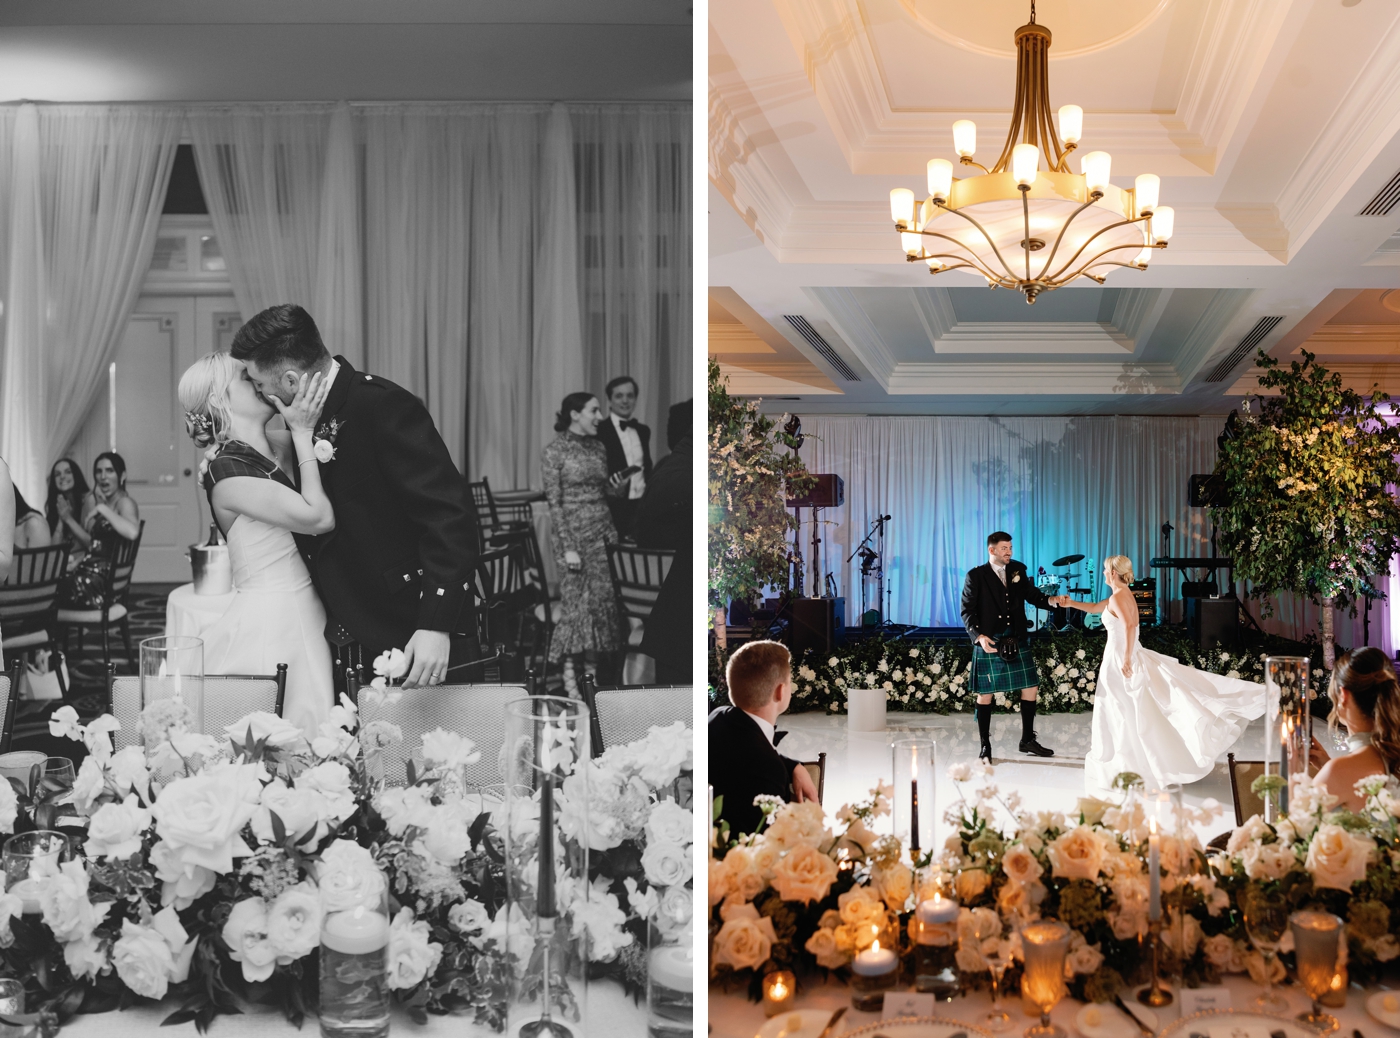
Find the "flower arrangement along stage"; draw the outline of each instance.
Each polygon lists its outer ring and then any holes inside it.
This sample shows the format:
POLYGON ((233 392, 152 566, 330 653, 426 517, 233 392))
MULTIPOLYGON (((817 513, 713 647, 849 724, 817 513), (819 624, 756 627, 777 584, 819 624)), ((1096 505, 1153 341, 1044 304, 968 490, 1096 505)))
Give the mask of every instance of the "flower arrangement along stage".
MULTIPOLYGON (((468 738, 439 729, 424 736, 420 773, 408 764, 408 786, 385 788, 373 778, 375 753, 403 738, 397 727, 380 721, 361 725, 356 706, 344 697, 313 740, 274 714, 256 712, 227 727, 224 739, 190 732, 178 701, 159 700, 142 711, 143 743, 114 752, 110 733, 120 726, 109 714, 83 726, 70 706, 50 718, 51 733, 82 741, 89 751, 71 788, 32 795, 22 781, 0 782, 0 833, 18 833, 53 824, 53 801, 83 817, 67 828, 68 858, 28 889, 0 893, 0 973, 23 981, 33 1020, 47 1036, 74 1013, 107 1011, 147 999, 179 999, 166 1023, 193 1021, 203 1032, 218 1014, 241 1012, 240 1001, 278 1006, 296 1026, 317 1006, 322 914, 331 894, 387 888, 390 914, 387 987, 415 1020, 452 1012, 502 1030, 513 983, 528 982, 532 948, 507 927, 504 844, 505 802, 498 794, 466 790, 459 770, 481 756, 468 738)), ((662 901, 689 900, 688 812, 669 797, 690 761, 690 733, 680 723, 572 767, 590 774, 586 813, 580 798, 558 802, 560 829, 594 848, 587 889, 559 890, 560 925, 584 936, 590 976, 614 977, 634 994, 646 991, 637 969, 649 914, 662 901)), ((510 824, 536 834, 538 811, 518 797, 510 824)), ((558 1010, 567 1014, 572 996, 565 987, 558 1010)))
MULTIPOLYGON (((715 830, 709 882, 712 980, 722 985, 747 984, 751 997, 759 997, 764 974, 789 969, 801 978, 831 973, 847 978, 853 959, 879 939, 899 952, 901 977, 911 979, 915 908, 935 894, 957 905, 957 961, 964 989, 989 984, 989 956, 1012 963, 1005 981, 1018 981, 1021 927, 1037 919, 1057 919, 1073 930, 1065 974, 1071 993, 1085 1001, 1110 1001, 1127 985, 1149 981, 1149 820, 1136 775, 1119 775, 1122 796, 1116 803, 1084 797, 1068 812, 1023 812, 1016 792, 1002 793, 991 783, 992 767, 956 763, 949 770, 961 797, 945 818, 956 830, 941 849, 908 860, 898 838, 872 833, 871 823, 889 812, 890 786, 879 784, 868 802, 840 808, 833 830, 817 804, 768 805, 761 832, 731 842, 727 830, 715 830)), ((1167 968, 1191 984, 1216 982, 1222 973, 1247 971, 1262 982, 1265 960, 1250 947, 1243 919, 1243 898, 1260 893, 1285 899, 1291 908, 1320 907, 1346 918, 1352 976, 1373 980, 1379 965, 1396 957, 1400 932, 1400 796, 1395 782, 1367 781, 1364 813, 1336 811, 1334 799, 1300 781, 1289 813, 1273 826, 1255 816, 1231 835, 1228 851, 1207 855, 1193 831, 1221 814, 1217 803, 1181 807, 1178 828, 1158 835, 1162 952, 1167 968)))
MULTIPOLYGON (((845 713, 847 688, 884 688, 890 710, 931 713, 971 712, 976 699, 967 686, 972 649, 966 638, 940 641, 874 637, 847 642, 830 653, 807 652, 794 661, 795 688, 790 710, 845 713)), ((1037 634, 1028 644, 1040 672, 1039 701, 1043 712, 1082 712, 1092 707, 1106 637, 1102 631, 1075 629, 1037 634)), ((1313 656, 1314 674, 1320 676, 1318 688, 1326 688, 1317 645, 1271 637, 1233 649, 1199 649, 1182 629, 1150 626, 1141 629, 1143 646, 1177 658, 1187 665, 1222 675, 1263 682, 1263 657, 1280 654, 1313 656)), ((712 654, 710 679, 712 707, 723 704, 724 651, 712 654)), ((994 705, 1011 712, 1019 705, 1000 695, 994 705)))

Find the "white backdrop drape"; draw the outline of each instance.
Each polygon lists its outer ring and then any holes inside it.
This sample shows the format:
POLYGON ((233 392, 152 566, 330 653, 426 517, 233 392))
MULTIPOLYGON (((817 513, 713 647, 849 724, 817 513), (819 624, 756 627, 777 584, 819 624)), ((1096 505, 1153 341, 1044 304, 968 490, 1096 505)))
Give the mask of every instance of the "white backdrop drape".
MULTIPOLYGON (((901 623, 960 628, 960 593, 966 571, 986 559, 986 535, 998 529, 1012 533, 1016 557, 1035 571, 1062 556, 1080 552, 1098 561, 1116 553, 1131 557, 1138 577, 1152 575, 1147 562, 1163 553, 1162 523, 1172 523, 1172 556, 1211 555, 1206 511, 1187 505, 1189 476, 1213 470, 1220 417, 1077 417, 1043 418, 903 417, 808 417, 803 420, 807 440, 800 454, 810 471, 836 473, 845 479, 846 505, 821 511, 823 572, 832 571, 847 602, 847 623, 858 624, 861 605, 860 559, 845 562, 877 516, 889 513, 885 558, 887 583, 892 591, 889 618, 901 623)), ((1264 628, 1296 638, 1317 630, 1317 610, 1285 595, 1264 628)), ((1371 643, 1390 649, 1388 610, 1372 610, 1371 643)), ((1337 615, 1339 644, 1361 645, 1361 623, 1337 615)), ((804 510, 801 549, 810 567, 810 512, 804 510)), ((874 608, 873 581, 867 608, 874 608)))

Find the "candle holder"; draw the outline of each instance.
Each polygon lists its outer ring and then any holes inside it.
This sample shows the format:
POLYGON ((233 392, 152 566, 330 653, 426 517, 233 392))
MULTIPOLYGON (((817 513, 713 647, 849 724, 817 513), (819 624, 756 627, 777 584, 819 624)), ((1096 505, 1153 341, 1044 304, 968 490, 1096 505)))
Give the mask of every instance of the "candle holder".
POLYGON ((935 846, 935 742, 922 738, 902 738, 892 743, 894 793, 892 807, 893 831, 907 850, 912 863, 926 849, 935 846))
POLYGON ((1174 997, 1170 991, 1162 987, 1161 982, 1159 953, 1161 941, 1162 922, 1160 918, 1148 921, 1148 939, 1150 948, 1152 977, 1151 986, 1138 993, 1137 998, 1139 1002, 1145 1005, 1159 1008, 1173 1003, 1174 997))
POLYGON ((1331 991, 1336 977, 1340 943, 1342 936, 1342 919, 1329 913, 1317 911, 1298 911, 1289 916, 1289 926, 1294 938, 1296 968, 1299 981, 1312 1001, 1310 1010, 1299 1015, 1298 1019, 1323 1035, 1338 1030, 1340 1024, 1336 1018, 1323 1010, 1319 1001, 1331 991))
POLYGON ((387 885, 368 851, 354 845, 321 874, 319 891, 322 911, 319 969, 319 1025, 322 1038, 388 1038, 390 1023, 390 998, 388 984, 390 925, 387 885), (357 879, 340 883, 336 873, 343 870, 357 879), (365 876, 380 878, 378 885, 363 882, 365 876))
POLYGON ((1265 796, 1265 822, 1274 823, 1279 814, 1286 814, 1292 785, 1299 776, 1306 775, 1312 735, 1309 702, 1310 660, 1302 657, 1270 656, 1265 659, 1265 735, 1264 774, 1279 776, 1285 780, 1277 798, 1265 796))
POLYGON ((864 1012, 880 1012, 883 1008, 885 992, 895 987, 899 976, 898 931, 890 925, 890 917, 888 912, 881 922, 866 924, 873 931, 871 944, 856 953, 852 964, 851 996, 853 1009, 864 1012))
POLYGON ((204 699, 203 640, 192 637, 161 637, 145 638, 139 642, 140 691, 143 722, 141 735, 148 751, 154 749, 156 740, 147 739, 146 712, 155 702, 173 699, 184 707, 183 723, 189 731, 202 734, 204 721, 204 699))
MULTIPOLYGON (((693 890, 690 883, 666 888, 652 887, 658 898, 658 905, 647 924, 647 1001, 649 1038, 690 1038, 693 1032, 694 998, 693 890)), ((796 981, 788 974, 788 1007, 796 981)), ((765 978, 765 1010, 768 985, 765 978)))
POLYGON ((3 865, 6 892, 21 898, 23 915, 38 915, 41 911, 40 897, 60 871, 61 865, 72 858, 71 846, 66 836, 59 831, 37 830, 9 837, 0 850, 0 861, 3 865))
POLYGON ((580 702, 559 697, 535 696, 512 701, 506 705, 505 776, 505 831, 503 835, 506 877, 507 947, 523 945, 534 949, 528 957, 522 956, 514 978, 505 1031, 521 1038, 571 1038, 589 1033, 581 1008, 587 1004, 585 965, 589 960, 585 927, 569 925, 574 906, 568 899, 587 899, 589 888, 587 845, 577 838, 587 831, 588 793, 586 764, 590 756, 588 708, 580 702))
POLYGON ((763 1004, 765 1015, 770 1018, 791 1009, 795 1001, 796 979, 792 971, 774 971, 765 975, 762 982, 763 1004))
POLYGON ((915 990, 922 993, 931 993, 941 1000, 950 1000, 961 990, 960 976, 956 961, 958 903, 936 892, 934 897, 919 903, 911 920, 910 929, 915 955, 915 990))
POLYGON ((1040 1022, 1024 1031, 1025 1038, 1068 1038, 1065 1030, 1050 1021, 1049 1013, 1065 995, 1064 967, 1071 936, 1071 928, 1055 920, 1042 920, 1027 925, 1021 930, 1024 965, 1022 980, 1022 996, 1040 1012, 1040 1022))

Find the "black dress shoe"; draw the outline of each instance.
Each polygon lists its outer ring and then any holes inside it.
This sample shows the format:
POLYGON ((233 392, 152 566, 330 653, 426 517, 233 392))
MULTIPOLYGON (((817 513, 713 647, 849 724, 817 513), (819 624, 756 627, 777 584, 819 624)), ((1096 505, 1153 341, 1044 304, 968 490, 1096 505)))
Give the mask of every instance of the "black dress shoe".
POLYGON ((1043 757, 1049 757, 1054 755, 1054 751, 1041 745, 1033 732, 1032 737, 1027 740, 1023 739, 1019 745, 1020 752, 1043 757))
POLYGON ((990 743, 984 740, 981 744, 978 756, 978 760, 991 760, 993 755, 990 743))

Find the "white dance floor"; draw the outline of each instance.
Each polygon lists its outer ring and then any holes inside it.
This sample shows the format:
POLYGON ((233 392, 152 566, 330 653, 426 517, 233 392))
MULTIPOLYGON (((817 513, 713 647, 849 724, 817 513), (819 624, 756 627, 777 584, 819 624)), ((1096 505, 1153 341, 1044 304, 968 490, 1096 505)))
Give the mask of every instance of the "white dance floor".
MULTIPOLYGON (((891 778, 891 742, 913 734, 932 739, 936 745, 938 844, 953 832, 941 816, 958 798, 955 784, 946 774, 950 762, 976 762, 978 743, 975 718, 970 714, 937 715, 889 712, 885 732, 848 732, 846 717, 809 712, 780 716, 777 728, 790 732, 779 746, 784 756, 815 761, 819 752, 828 753, 823 802, 829 816, 845 803, 865 799, 877 780, 891 778)), ((1017 751, 1022 726, 1019 715, 997 714, 992 726, 995 773, 991 781, 1004 793, 1016 790, 1024 808, 1032 810, 1070 810, 1083 792, 1083 762, 1090 745, 1092 713, 1079 714, 1053 714, 1037 716, 1036 728, 1040 742, 1056 751, 1053 758, 1030 757, 1017 751)), ((1235 825, 1226 757, 1222 754, 1213 773, 1185 788, 1186 802, 1195 806, 1212 797, 1225 809, 1215 824, 1198 828, 1202 842, 1235 825)), ((1263 758, 1263 723, 1253 723, 1231 750, 1242 761, 1263 758)), ((874 829, 889 833, 891 821, 884 817, 874 829)), ((1321 724, 1316 731, 1325 747, 1330 743, 1321 724)))

